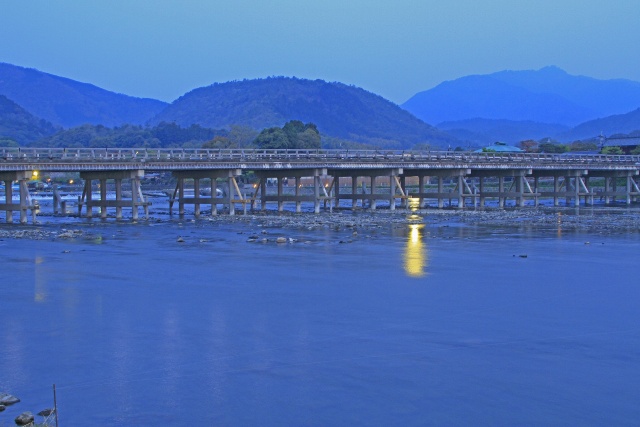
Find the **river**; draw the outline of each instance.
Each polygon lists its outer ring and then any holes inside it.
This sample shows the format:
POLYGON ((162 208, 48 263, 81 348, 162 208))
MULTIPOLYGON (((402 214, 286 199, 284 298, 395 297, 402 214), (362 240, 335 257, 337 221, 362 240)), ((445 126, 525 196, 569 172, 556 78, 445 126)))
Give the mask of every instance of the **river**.
MULTIPOLYGON (((310 425, 314 426, 393 425, 635 425, 640 418, 640 295, 637 258, 640 235, 482 227, 478 225, 430 223, 429 218, 355 230, 351 227, 266 228, 255 223, 173 219, 139 224, 79 221, 71 226, 83 234, 71 239, 3 239, 0 244, 3 256, 0 290, 0 391, 17 395, 22 401, 0 413, 0 426, 9 426, 20 411, 37 411, 53 405, 52 384, 56 384, 60 426, 182 425, 251 426, 310 425), (287 243, 276 243, 276 237, 286 237, 287 243)), ((60 223, 39 225, 42 230, 59 229, 60 223)))

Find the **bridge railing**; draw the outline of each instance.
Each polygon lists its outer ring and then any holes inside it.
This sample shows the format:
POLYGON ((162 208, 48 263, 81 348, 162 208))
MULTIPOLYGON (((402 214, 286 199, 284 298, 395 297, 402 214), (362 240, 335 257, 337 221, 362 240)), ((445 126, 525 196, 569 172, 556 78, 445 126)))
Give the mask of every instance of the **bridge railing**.
POLYGON ((640 156, 628 155, 605 155, 529 153, 503 153, 489 152, 485 153, 446 151, 373 150, 345 150, 341 149, 329 150, 297 150, 238 149, 134 148, 48 148, 2 147, 0 151, 0 162, 33 162, 40 163, 63 162, 118 162, 214 161, 284 161, 293 162, 316 161, 391 162, 444 162, 499 163, 537 163, 572 164, 619 163, 640 165, 640 156))

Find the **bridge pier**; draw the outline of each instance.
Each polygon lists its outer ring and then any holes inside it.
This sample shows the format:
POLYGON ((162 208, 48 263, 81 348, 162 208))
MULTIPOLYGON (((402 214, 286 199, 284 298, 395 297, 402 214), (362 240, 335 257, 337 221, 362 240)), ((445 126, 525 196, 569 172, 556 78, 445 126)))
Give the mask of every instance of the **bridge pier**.
POLYGON ((33 223, 36 223, 36 218, 37 206, 31 200, 28 190, 27 182, 32 176, 32 171, 13 171, 11 172, 0 172, 0 181, 4 182, 5 190, 5 198, 4 203, 0 203, 0 210, 5 210, 5 219, 7 223, 13 223, 13 211, 20 211, 20 223, 23 224, 27 223, 27 215, 29 210, 31 211, 33 223), (18 181, 19 189, 19 203, 13 203, 13 190, 12 185, 14 181, 18 181))
POLYGON ((401 179, 403 172, 403 168, 383 168, 378 169, 337 170, 333 169, 329 171, 329 175, 333 177, 333 194, 334 206, 339 207, 341 199, 351 200, 351 208, 356 210, 358 200, 362 200, 362 208, 368 207, 372 210, 376 210, 378 200, 388 200, 390 210, 396 210, 396 198, 406 199, 406 185, 401 179), (377 193, 377 177, 388 177, 389 181, 389 194, 377 193), (341 194, 339 185, 341 177, 347 177, 351 178, 351 194, 341 194), (362 183, 362 192, 358 194, 358 183, 359 179, 362 183), (370 186, 368 190, 364 178, 368 178, 370 186))
POLYGON ((276 203, 278 212, 283 211, 285 203, 295 203, 295 208, 296 212, 301 212, 302 202, 313 202, 314 212, 319 214, 322 201, 327 201, 329 198, 327 190, 322 183, 322 178, 327 176, 327 169, 323 168, 315 168, 313 169, 295 169, 271 170, 255 171, 256 175, 259 179, 254 198, 257 198, 259 192, 261 206, 261 210, 266 210, 267 203, 272 202, 276 203), (294 178, 295 187, 292 195, 290 191, 285 191, 284 179, 294 178), (268 190, 268 179, 276 178, 276 194, 270 194, 268 190), (305 178, 311 180, 311 193, 303 191, 302 183, 305 178))
POLYGON ((620 171, 613 170, 611 171, 592 171, 590 174, 591 177, 599 177, 603 179, 603 191, 598 191, 597 193, 603 201, 607 204, 615 203, 617 198, 623 198, 628 206, 635 199, 637 199, 640 194, 640 188, 638 183, 634 177, 638 177, 639 172, 638 170, 620 171), (619 191, 618 186, 618 180, 623 181, 623 191, 619 191))
POLYGON ((148 208, 151 203, 146 201, 142 192, 140 182, 140 178, 145 175, 143 170, 125 170, 121 171, 80 172, 80 176, 84 181, 83 195, 79 197, 78 204, 78 214, 82 216, 82 207, 85 206, 86 218, 93 218, 93 207, 100 207, 100 217, 106 220, 108 208, 116 208, 116 219, 122 219, 122 208, 132 208, 132 220, 138 220, 138 207, 143 206, 145 216, 148 220, 149 213, 148 208), (122 184, 124 179, 130 180, 131 186, 131 199, 127 200, 123 198, 122 184), (115 200, 107 200, 107 190, 108 180, 113 180, 115 187, 115 200), (92 191, 92 184, 93 180, 99 181, 100 199, 94 201, 92 191))
POLYGON ((178 202, 178 215, 182 217, 185 213, 185 205, 194 205, 194 215, 198 218, 201 214, 201 205, 210 205, 211 209, 211 215, 218 215, 218 209, 217 205, 221 204, 228 207, 230 215, 235 215, 235 208, 237 203, 241 203, 245 212, 250 200, 245 198, 237 182, 237 177, 241 175, 241 169, 214 169, 210 170, 187 170, 173 171, 172 174, 177 181, 175 190, 169 200, 169 213, 173 215, 173 206, 176 201, 178 202), (223 197, 218 197, 217 193, 218 191, 217 179, 225 179, 227 180, 223 197), (210 195, 203 194, 202 184, 202 180, 209 180, 210 184, 210 195), (185 180, 193 180, 193 195, 189 194, 185 187, 185 180))

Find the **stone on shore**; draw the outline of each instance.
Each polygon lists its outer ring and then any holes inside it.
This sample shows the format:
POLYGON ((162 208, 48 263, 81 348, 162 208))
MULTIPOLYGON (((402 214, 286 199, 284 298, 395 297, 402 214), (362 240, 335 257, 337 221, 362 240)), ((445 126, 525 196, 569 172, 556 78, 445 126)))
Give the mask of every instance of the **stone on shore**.
POLYGON ((15 420, 16 425, 20 426, 24 426, 33 423, 35 419, 34 415, 30 412, 25 412, 16 417, 15 420))

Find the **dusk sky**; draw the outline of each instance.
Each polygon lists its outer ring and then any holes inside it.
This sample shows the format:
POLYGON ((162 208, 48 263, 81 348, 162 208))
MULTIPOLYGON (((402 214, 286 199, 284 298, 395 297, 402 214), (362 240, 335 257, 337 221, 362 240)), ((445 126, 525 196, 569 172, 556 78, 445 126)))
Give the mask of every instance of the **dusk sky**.
POLYGON ((441 82, 470 74, 482 74, 505 70, 536 69, 553 64, 572 74, 603 78, 623 78, 640 81, 640 61, 637 44, 640 39, 640 2, 636 0, 539 0, 535 2, 515 0, 397 0, 393 1, 369 0, 238 0, 234 1, 202 0, 114 0, 110 1, 60 0, 0 0, 0 61, 41 70, 130 95, 171 101, 192 89, 218 82, 279 75, 341 82, 358 86, 398 103, 441 82))

